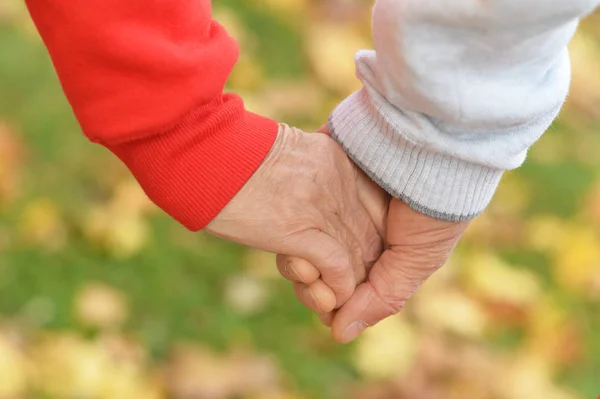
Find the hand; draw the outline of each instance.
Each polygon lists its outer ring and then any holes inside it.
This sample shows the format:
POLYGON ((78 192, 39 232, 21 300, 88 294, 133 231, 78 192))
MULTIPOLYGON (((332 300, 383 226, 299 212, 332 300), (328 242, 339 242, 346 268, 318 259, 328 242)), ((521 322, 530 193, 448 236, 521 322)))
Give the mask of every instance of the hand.
MULTIPOLYGON (((414 293, 429 277, 445 263, 469 222, 454 223, 435 219, 414 210, 400 200, 392 199, 389 206, 385 233, 386 249, 368 274, 368 281, 359 285, 350 299, 337 312, 319 316, 324 323, 331 326, 334 338, 341 343, 348 343, 358 337, 362 331, 384 319, 399 312, 414 293)), ((303 262, 302 260, 294 258, 285 258, 286 262, 303 262)), ((328 289, 321 286, 319 290, 328 289)))
POLYGON ((383 242, 369 213, 371 197, 365 193, 359 198, 357 170, 339 146, 328 136, 320 134, 310 134, 282 125, 276 142, 264 162, 242 189, 207 227, 207 231, 217 236, 246 245, 268 251, 306 259, 310 267, 300 270, 286 264, 279 269, 286 278, 299 281, 295 286, 296 292, 307 306, 326 312, 340 306, 348 300, 356 287, 365 277, 365 264, 373 264, 379 256, 383 247, 383 242), (326 292, 324 297, 319 297, 319 292, 326 292), (319 287, 331 287, 321 291, 319 287))
POLYGON ((435 219, 414 210, 400 200, 394 199, 390 203, 387 220, 386 249, 369 273, 367 281, 358 287, 351 298, 335 315, 332 325, 332 333, 337 342, 348 343, 358 337, 363 330, 400 311, 415 292, 427 279, 445 263, 470 222, 452 222, 435 219))

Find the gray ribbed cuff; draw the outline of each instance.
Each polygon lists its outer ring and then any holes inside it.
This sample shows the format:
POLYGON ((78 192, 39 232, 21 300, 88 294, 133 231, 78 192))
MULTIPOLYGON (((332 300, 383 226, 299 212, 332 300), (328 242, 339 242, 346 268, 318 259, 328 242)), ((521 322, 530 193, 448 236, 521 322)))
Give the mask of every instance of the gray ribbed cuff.
POLYGON ((488 167, 472 163, 408 142, 371 101, 364 89, 351 95, 334 110, 329 120, 330 134, 344 149, 352 160, 372 179, 393 196, 405 202, 412 208, 427 215, 440 219, 452 221, 470 220, 482 212, 490 201, 502 176, 503 170, 488 167))

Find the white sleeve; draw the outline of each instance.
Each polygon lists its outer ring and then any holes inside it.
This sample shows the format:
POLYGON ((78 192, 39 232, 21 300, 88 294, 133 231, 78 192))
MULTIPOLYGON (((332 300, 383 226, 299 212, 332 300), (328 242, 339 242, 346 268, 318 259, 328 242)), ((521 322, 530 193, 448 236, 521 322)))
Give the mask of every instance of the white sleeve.
POLYGON ((377 0, 373 14, 373 32, 376 51, 361 51, 356 56, 357 74, 365 86, 341 103, 330 116, 330 131, 361 168, 390 193, 423 213, 446 220, 467 220, 479 214, 489 203, 504 170, 518 167, 525 159, 527 150, 543 133, 557 116, 568 92, 571 72, 567 46, 575 31, 580 18, 591 12, 600 0, 377 0))

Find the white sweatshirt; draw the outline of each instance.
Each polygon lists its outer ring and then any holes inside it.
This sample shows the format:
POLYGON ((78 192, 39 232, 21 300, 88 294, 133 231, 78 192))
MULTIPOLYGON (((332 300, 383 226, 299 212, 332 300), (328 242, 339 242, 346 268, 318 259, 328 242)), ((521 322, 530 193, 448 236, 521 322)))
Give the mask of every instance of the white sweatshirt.
POLYGON ((360 167, 393 196, 401 199, 417 210, 434 217, 455 221, 472 219, 485 208, 493 195, 504 170, 516 168, 523 163, 528 149, 546 130, 558 114, 568 92, 571 72, 567 46, 575 31, 579 20, 600 4, 600 0, 377 0, 373 14, 374 51, 360 51, 356 57, 357 74, 364 87, 349 97, 334 110, 330 118, 330 132, 360 167))

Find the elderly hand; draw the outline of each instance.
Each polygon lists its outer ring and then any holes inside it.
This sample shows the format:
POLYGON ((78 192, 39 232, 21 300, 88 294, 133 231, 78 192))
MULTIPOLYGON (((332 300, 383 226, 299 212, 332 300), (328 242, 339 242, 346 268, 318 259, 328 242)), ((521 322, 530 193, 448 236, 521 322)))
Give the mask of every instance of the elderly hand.
MULTIPOLYGON (((445 263, 469 222, 458 223, 438 220, 417 212, 400 200, 392 199, 389 206, 386 225, 386 249, 368 274, 368 280, 358 286, 351 298, 338 311, 327 314, 320 314, 322 321, 331 326, 334 338, 341 343, 347 343, 359 336, 362 331, 384 319, 399 312, 414 293, 429 277, 445 263)), ((304 260, 292 257, 282 257, 279 262, 305 264, 304 260)), ((324 291, 328 288, 319 284, 318 291, 324 291)), ((332 294, 320 292, 318 295, 324 296, 332 294)))
POLYGON ((360 335, 363 330, 400 311, 415 292, 426 280, 446 262, 469 222, 451 222, 435 219, 414 210, 400 200, 393 199, 390 204, 387 221, 386 249, 369 273, 367 281, 358 287, 351 298, 335 315, 332 325, 332 332, 335 339, 342 343, 350 342, 360 335))
MULTIPOLYGON (((369 272, 367 281, 359 285, 353 295, 339 310, 328 312, 304 300, 300 294, 298 298, 310 308, 318 312, 323 322, 332 327, 333 338, 342 343, 348 343, 358 337, 363 330, 400 311, 406 302, 427 279, 446 262, 469 222, 451 222, 435 219, 414 210, 400 200, 392 199, 387 210, 381 210, 387 203, 387 194, 380 194, 371 197, 369 204, 377 204, 370 213, 377 229, 385 241, 386 249, 369 272)), ((284 266, 297 272, 292 280, 298 284, 316 275, 314 268, 308 260, 288 255, 279 255, 277 261, 280 271, 284 266)), ((311 291, 315 297, 332 297, 334 294, 327 285, 317 280, 312 286, 311 291)), ((359 192, 378 192, 370 186, 375 184, 359 171, 359 192)))
POLYGON ((287 263, 280 264, 280 270, 286 278, 297 281, 295 285, 296 292, 305 305, 323 312, 328 312, 346 302, 366 276, 366 265, 372 265, 379 257, 383 248, 383 242, 373 218, 382 220, 387 206, 383 192, 373 184, 362 186, 365 182, 358 170, 349 160, 340 147, 327 135, 305 133, 297 129, 282 125, 277 139, 270 153, 261 166, 243 188, 207 227, 209 233, 229 240, 260 249, 306 260, 309 267, 287 263))

